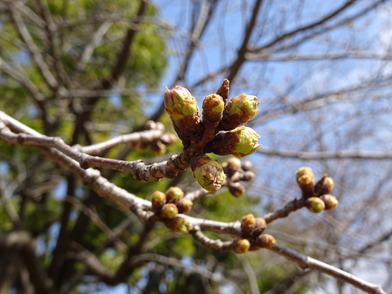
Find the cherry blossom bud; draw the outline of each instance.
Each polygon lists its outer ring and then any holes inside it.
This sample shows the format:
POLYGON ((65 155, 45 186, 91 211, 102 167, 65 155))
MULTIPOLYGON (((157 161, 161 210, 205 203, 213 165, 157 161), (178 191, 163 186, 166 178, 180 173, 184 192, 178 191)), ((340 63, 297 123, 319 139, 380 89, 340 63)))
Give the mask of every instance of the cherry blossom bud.
POLYGON ((162 217, 168 219, 172 219, 178 214, 178 210, 175 204, 171 203, 167 203, 162 207, 161 214, 162 217))
POLYGON ((228 177, 230 177, 235 174, 234 173, 242 170, 241 167, 241 161, 237 158, 233 157, 232 159, 231 157, 227 163, 225 163, 224 167, 225 173, 226 173, 228 177))
POLYGON ((318 213, 324 210, 325 208, 325 206, 324 201, 317 197, 311 197, 306 200, 306 206, 310 211, 314 213, 318 213))
POLYGON ((193 206, 193 202, 191 200, 184 198, 179 201, 178 200, 177 206, 179 213, 185 213, 191 210, 192 206, 193 206))
POLYGON ((271 248, 276 244, 276 240, 272 235, 266 234, 261 234, 256 238, 255 245, 256 245, 262 248, 271 248))
POLYGON ((249 95, 243 93, 237 96, 230 99, 227 104, 224 111, 222 120, 219 128, 223 130, 230 130, 239 126, 245 123, 254 117, 258 112, 258 106, 260 102, 257 101, 257 97, 249 95))
POLYGON ((245 194, 246 190, 244 186, 240 183, 237 182, 233 183, 228 184, 229 191, 234 197, 238 198, 245 194))
POLYGON ((248 214, 244 216, 243 215, 241 222, 241 230, 243 235, 245 236, 249 236, 253 230, 255 226, 256 222, 256 219, 253 214, 248 214))
POLYGON ((308 192, 313 190, 314 184, 314 175, 312 169, 309 167, 300 167, 296 172, 296 174, 297 182, 302 191, 306 191, 308 192))
POLYGON ((166 202, 166 194, 160 191, 154 191, 151 196, 151 202, 153 211, 158 212, 156 211, 160 211, 163 206, 166 202))
POLYGON ((189 219, 182 217, 176 217, 166 222, 167 227, 168 227, 173 230, 180 233, 188 233, 193 229, 193 225, 189 219))
POLYGON ((220 189, 226 178, 226 176, 223 171, 222 167, 218 161, 212 159, 207 156, 203 155, 192 159, 191 163, 191 167, 194 176, 201 186, 205 189, 209 191, 216 191, 220 189))
POLYGON ((202 106, 203 110, 203 120, 206 120, 210 122, 219 122, 222 116, 222 114, 224 107, 224 103, 223 99, 220 95, 216 94, 213 94, 206 96, 203 102, 202 106))
POLYGON ((233 242, 233 250, 237 253, 244 253, 248 251, 250 247, 251 244, 250 244, 249 240, 245 239, 238 239, 234 241, 233 242))
POLYGON ((259 217, 257 218, 256 219, 255 226, 251 234, 252 237, 256 237, 260 235, 265 230, 267 226, 266 222, 264 218, 259 217))
POLYGON ((338 201, 336 197, 332 195, 328 194, 323 194, 325 195, 320 196, 320 199, 324 202, 325 206, 325 210, 329 210, 334 208, 338 205, 338 201))
POLYGON ((189 130, 195 128, 199 120, 200 116, 199 109, 196 100, 187 89, 179 86, 177 86, 171 90, 166 89, 164 96, 165 109, 176 126, 176 131, 183 132, 189 132, 189 130))
POLYGON ((166 192, 166 196, 168 204, 169 203, 176 203, 183 198, 184 194, 184 193, 181 188, 177 187, 170 187, 166 192))
POLYGON ((321 191, 321 194, 327 194, 331 193, 334 187, 334 182, 332 178, 330 177, 325 177, 323 183, 321 191))
POLYGON ((243 157, 252 153, 259 147, 258 140, 260 137, 254 130, 248 127, 242 126, 243 127, 238 127, 230 131, 221 131, 216 135, 214 140, 208 145, 207 149, 218 155, 227 155, 231 154, 237 157, 243 157))

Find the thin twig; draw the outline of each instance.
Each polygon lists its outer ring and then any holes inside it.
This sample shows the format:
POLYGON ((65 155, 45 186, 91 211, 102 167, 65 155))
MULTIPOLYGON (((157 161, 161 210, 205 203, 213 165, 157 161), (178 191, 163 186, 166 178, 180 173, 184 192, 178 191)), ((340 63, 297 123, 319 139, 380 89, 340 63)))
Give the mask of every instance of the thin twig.
POLYGON ((305 256, 295 251, 278 244, 269 249, 270 250, 286 258, 303 269, 314 269, 318 271, 326 274, 333 277, 350 284, 368 293, 379 294, 386 294, 382 288, 378 285, 370 283, 355 276, 349 273, 323 262, 307 256, 305 256))

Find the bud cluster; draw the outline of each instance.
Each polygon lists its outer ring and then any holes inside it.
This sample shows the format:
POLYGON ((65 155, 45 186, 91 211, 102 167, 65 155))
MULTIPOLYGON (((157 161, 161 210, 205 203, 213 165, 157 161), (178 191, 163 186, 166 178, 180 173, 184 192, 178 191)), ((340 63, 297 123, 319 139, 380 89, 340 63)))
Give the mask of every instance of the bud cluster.
POLYGON ((226 181, 226 185, 232 195, 237 198, 242 196, 246 191, 245 187, 238 181, 249 181, 254 178, 254 174, 251 170, 253 165, 248 161, 241 162, 238 158, 234 157, 222 164, 223 170, 227 177, 226 181))
POLYGON ((178 213, 183 213, 187 212, 192 208, 193 202, 189 200, 184 198, 184 192, 180 188, 176 187, 170 187, 165 193, 158 191, 154 191, 151 196, 151 201, 152 209, 156 214, 164 219, 174 219, 178 213))
MULTIPOLYGON (((165 109, 172 121, 175 129, 185 148, 194 148, 199 155, 211 152, 220 155, 233 155, 237 157, 243 157, 252 153, 259 147, 258 140, 260 137, 252 128, 241 126, 254 117, 258 112, 258 107, 259 103, 256 96, 242 94, 227 100, 229 85, 228 79, 224 81, 217 94, 210 94, 205 97, 202 104, 203 114, 201 119, 200 112, 196 100, 189 91, 185 88, 177 86, 170 90, 166 90, 164 96, 164 101, 165 109)), ((210 191, 215 191, 219 189, 224 180, 224 176, 221 176, 221 170, 216 161, 210 161, 203 171, 198 170, 201 166, 194 167, 193 170, 195 177, 204 188, 210 191)), ((244 192, 240 186, 235 185, 231 188, 234 195, 240 195, 244 192)))
MULTIPOLYGON (((250 245, 246 250, 257 250, 260 248, 268 248, 272 247, 275 243, 275 239, 271 236, 263 233, 266 228, 266 221, 262 218, 258 217, 257 219, 253 214, 246 214, 241 220, 241 230, 243 239, 239 240, 249 240, 250 245), (264 241, 261 242, 260 240, 264 240, 265 236, 269 236, 271 237, 268 242, 264 241), (273 244, 271 243, 273 239, 273 244)), ((238 249, 234 246, 234 251, 238 253, 238 249)), ((234 241, 234 244, 238 247, 237 243, 235 243, 240 241, 236 240, 238 241, 234 241)), ((244 252, 239 252, 242 253, 244 252)))
POLYGON ((318 213, 324 210, 330 210, 338 205, 338 201, 336 197, 330 194, 334 187, 334 182, 332 178, 327 176, 323 176, 315 185, 314 182, 314 175, 312 169, 309 167, 300 167, 296 172, 296 176, 297 182, 299 186, 303 192, 303 194, 306 199, 305 205, 310 211, 314 213, 318 213))

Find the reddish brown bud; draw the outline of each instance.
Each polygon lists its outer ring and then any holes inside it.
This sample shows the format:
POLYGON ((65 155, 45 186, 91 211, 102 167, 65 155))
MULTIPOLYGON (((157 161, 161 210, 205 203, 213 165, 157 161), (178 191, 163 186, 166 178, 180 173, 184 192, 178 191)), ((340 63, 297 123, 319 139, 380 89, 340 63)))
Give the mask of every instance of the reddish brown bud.
POLYGON ((253 169, 253 165, 251 161, 247 160, 245 161, 243 161, 241 165, 241 168, 245 171, 251 171, 253 169))
POLYGON ((310 211, 314 213, 318 213, 324 210, 325 208, 325 206, 324 201, 317 197, 311 197, 306 200, 306 206, 310 211))
POLYGON ((160 191, 154 191, 151 196, 151 202, 153 211, 156 212, 161 210, 163 206, 166 202, 166 194, 160 191))
POLYGON ((250 243, 249 240, 245 239, 238 239, 234 241, 233 242, 233 250, 237 253, 244 253, 248 251, 250 247, 250 243))
POLYGON ((272 235, 266 234, 262 234, 258 236, 255 241, 255 245, 256 245, 262 248, 271 248, 276 244, 276 240, 272 235))
POLYGON ((324 202, 325 206, 325 210, 329 210, 334 208, 338 205, 338 201, 336 197, 332 195, 328 194, 323 194, 325 195, 320 196, 320 199, 324 202))
POLYGON ((178 214, 178 210, 175 204, 171 203, 168 203, 164 205, 161 210, 161 216, 164 218, 169 219, 173 219, 178 214))
POLYGON ((185 213, 191 210, 192 206, 193 206, 193 202, 191 200, 184 198, 179 201, 178 200, 177 206, 179 213, 185 213))
POLYGON ((231 157, 227 163, 225 163, 224 169, 226 174, 230 177, 236 172, 241 171, 241 163, 240 159, 236 158, 237 157, 231 157))
POLYGON ((166 146, 159 140, 155 140, 155 141, 151 143, 151 149, 155 154, 160 155, 164 154, 166 151, 166 146))
POLYGON ((246 191, 245 187, 240 183, 236 182, 235 183, 231 183, 228 185, 229 191, 234 197, 238 198, 242 196, 246 191))

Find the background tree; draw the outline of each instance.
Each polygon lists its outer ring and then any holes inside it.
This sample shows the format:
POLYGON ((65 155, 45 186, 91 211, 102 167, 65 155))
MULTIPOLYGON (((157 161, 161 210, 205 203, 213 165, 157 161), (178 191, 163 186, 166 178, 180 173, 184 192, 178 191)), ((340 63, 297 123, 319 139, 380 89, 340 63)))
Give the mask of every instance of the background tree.
MULTIPOLYGON (((191 213, 199 218, 228 222, 240 220, 247 212, 264 217, 302 195, 296 186, 294 173, 302 164, 311 166, 319 178, 326 172, 334 177, 339 208, 316 216, 303 209, 268 227, 267 231, 282 244, 383 285, 385 291, 390 290, 390 216, 391 204, 386 201, 390 195, 390 84, 390 1, 291 1, 283 4, 276 1, 182 1, 173 5, 173 1, 13 1, 5 0, 0 3, 1 18, 0 51, 0 108, 17 120, 46 136, 61 136, 74 150, 107 158, 131 161, 142 158, 148 163, 161 162, 181 149, 181 142, 164 133, 161 125, 145 121, 160 121, 172 132, 171 124, 164 112, 163 91, 177 84, 187 87, 200 103, 202 97, 215 92, 225 77, 231 81, 231 97, 244 92, 261 97, 260 113, 249 123, 261 136, 262 146, 253 157, 257 177, 245 196, 235 199, 227 192, 195 201, 191 213), (94 144, 118 137, 130 144, 103 146, 94 144), (117 136, 134 133, 134 137, 117 136)), ((267 250, 237 256, 231 252, 218 253, 193 241, 191 236, 172 232, 163 226, 139 222, 139 211, 131 212, 98 195, 94 176, 70 165, 48 149, 13 145, 0 141, 1 175, 0 188, 1 204, 0 281, 3 292, 9 289, 28 292, 95 292, 126 283, 133 292, 193 293, 238 292, 300 293, 310 291, 349 293, 353 287, 312 271, 300 271, 267 250), (45 157, 61 163, 57 166, 45 157)), ((157 183, 139 182, 128 174, 104 168, 100 171, 106 179, 140 198, 148 198, 155 190, 164 191, 175 184, 189 193, 199 189, 188 170, 171 180, 165 179, 157 183)), ((4 115, 0 120, 15 133, 33 132, 4 115)))

